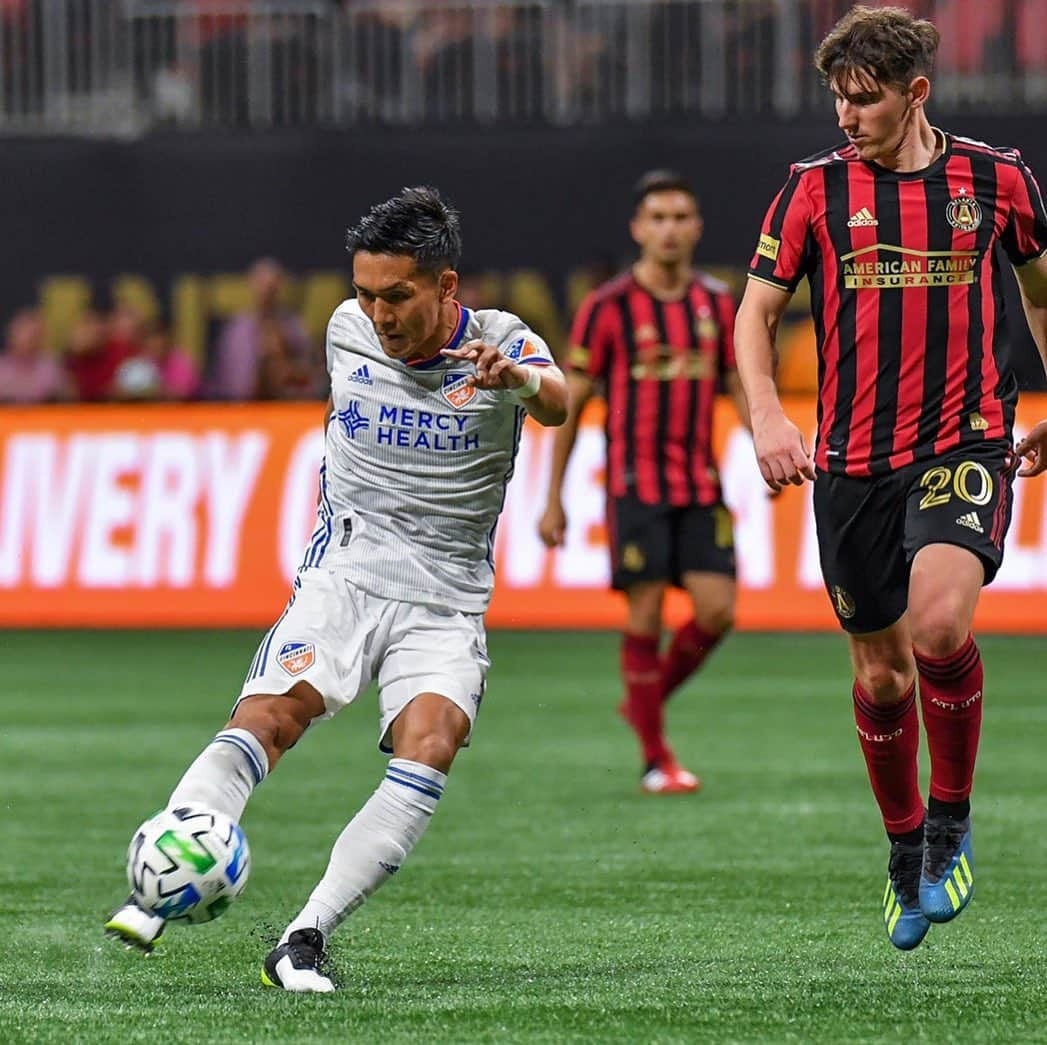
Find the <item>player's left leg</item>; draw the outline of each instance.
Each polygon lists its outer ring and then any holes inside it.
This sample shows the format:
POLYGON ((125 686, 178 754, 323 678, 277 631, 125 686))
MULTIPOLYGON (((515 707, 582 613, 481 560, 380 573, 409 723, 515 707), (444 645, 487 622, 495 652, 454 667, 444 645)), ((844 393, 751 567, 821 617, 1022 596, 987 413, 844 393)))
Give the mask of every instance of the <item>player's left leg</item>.
POLYGON ((262 976, 266 984, 297 992, 330 992, 335 987, 322 969, 327 939, 344 919, 399 870, 424 833, 442 795, 452 761, 470 733, 471 719, 449 699, 434 693, 422 693, 413 700, 391 725, 393 752, 384 779, 335 842, 326 871, 304 907, 286 929, 278 946, 267 956, 262 976))
POLYGON ((980 654, 970 631, 981 587, 991 583, 1002 562, 1004 539, 1009 525, 1012 506, 1013 460, 1007 440, 999 440, 960 448, 912 468, 906 506, 904 548, 911 565, 908 598, 908 610, 919 677, 920 699, 931 762, 930 792, 920 900, 924 915, 936 922, 951 920, 966 907, 974 894, 974 874, 970 811, 970 798, 981 727, 984 674, 980 654))
POLYGON ((733 626, 736 600, 735 561, 732 517, 725 505, 719 503, 709 506, 696 506, 676 510, 673 552, 675 580, 687 591, 693 606, 694 616, 676 631, 662 663, 662 690, 664 702, 688 678, 697 671, 733 626))
POLYGON ((914 558, 910 586, 910 615, 916 664, 919 672, 920 700, 930 756, 931 775, 920 900, 925 917, 936 922, 949 921, 966 907, 973 895, 974 879, 970 800, 982 718, 984 672, 979 651, 970 630, 984 575, 983 563, 970 550, 945 543, 922 547, 914 558))
POLYGON ((296 992, 326 992, 335 988, 322 968, 327 939, 339 924, 397 871, 424 833, 443 793, 450 767, 459 749, 468 744, 484 690, 488 661, 482 619, 477 615, 430 607, 393 603, 384 621, 378 675, 382 716, 379 747, 392 755, 382 782, 335 842, 326 872, 265 962, 262 982, 296 992))

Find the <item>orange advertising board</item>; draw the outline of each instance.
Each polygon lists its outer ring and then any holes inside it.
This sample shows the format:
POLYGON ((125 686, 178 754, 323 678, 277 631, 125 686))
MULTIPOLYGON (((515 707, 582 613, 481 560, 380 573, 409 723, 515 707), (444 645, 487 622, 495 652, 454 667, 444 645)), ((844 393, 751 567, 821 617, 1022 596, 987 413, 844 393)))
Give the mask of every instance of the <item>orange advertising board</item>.
MULTIPOLYGON (((66 407, 0 410, 0 626, 266 626, 279 614, 312 529, 323 440, 321 404, 66 407)), ((624 619, 621 598, 607 590, 608 564, 604 530, 603 445, 600 410, 594 406, 583 419, 564 490, 569 522, 566 547, 548 553, 535 534, 547 481, 552 432, 528 424, 495 542, 499 584, 487 619, 491 627, 616 627, 624 619)), ((749 439, 727 404, 719 404, 716 433, 726 498, 734 513, 739 565, 739 627, 803 630, 837 627, 819 576, 809 485, 770 500, 759 478, 749 439)), ((983 630, 1047 633, 1047 479, 1016 482, 1015 514, 1003 569, 980 603, 978 626, 983 630)), ((1047 415, 1047 397, 1026 396, 1019 408, 1020 430, 1047 415)), ((802 429, 814 433, 814 401, 794 400, 786 408, 802 429)), ((674 620, 687 612, 679 596, 668 607, 674 620)))

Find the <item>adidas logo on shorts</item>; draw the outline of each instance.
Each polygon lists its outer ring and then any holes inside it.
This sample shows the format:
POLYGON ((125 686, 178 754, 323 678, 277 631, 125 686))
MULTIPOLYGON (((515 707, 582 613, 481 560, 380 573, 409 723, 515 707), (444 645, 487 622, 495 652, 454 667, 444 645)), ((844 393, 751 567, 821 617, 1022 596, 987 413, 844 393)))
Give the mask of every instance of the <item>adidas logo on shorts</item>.
POLYGON ((863 207, 853 214, 846 224, 849 228, 878 226, 878 221, 867 207, 863 207))
POLYGON ((354 371, 349 376, 349 381, 367 385, 373 385, 373 381, 369 371, 369 366, 365 363, 354 371))
POLYGON ((956 519, 957 524, 971 529, 979 533, 984 533, 983 527, 977 514, 973 512, 969 512, 956 519))

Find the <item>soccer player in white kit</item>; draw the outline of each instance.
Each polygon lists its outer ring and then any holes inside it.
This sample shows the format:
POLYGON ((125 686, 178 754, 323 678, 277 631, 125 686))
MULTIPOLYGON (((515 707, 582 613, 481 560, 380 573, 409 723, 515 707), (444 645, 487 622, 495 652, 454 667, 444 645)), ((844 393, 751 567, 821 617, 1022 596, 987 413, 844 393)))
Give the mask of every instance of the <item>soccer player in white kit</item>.
MULTIPOLYGON (((391 755, 383 781, 335 841, 327 871, 263 965, 263 982, 292 992, 326 992, 335 989, 323 966, 328 937, 343 919, 398 870, 423 833, 441 797, 452 760, 469 738, 484 690, 488 661, 483 620, 493 584, 492 542, 526 414, 542 425, 561 425, 567 414, 566 384, 546 344, 515 315, 495 310, 473 311, 456 301, 461 242, 458 215, 432 187, 411 188, 372 209, 347 236, 357 297, 337 307, 328 326, 326 351, 331 387, 317 524, 284 612, 260 644, 229 722, 192 764, 171 795, 166 808, 197 803, 239 821, 250 794, 315 719, 330 718, 377 680, 380 694, 379 747, 391 755)), ((128 901, 105 925, 124 942, 150 951, 165 920, 128 901)))

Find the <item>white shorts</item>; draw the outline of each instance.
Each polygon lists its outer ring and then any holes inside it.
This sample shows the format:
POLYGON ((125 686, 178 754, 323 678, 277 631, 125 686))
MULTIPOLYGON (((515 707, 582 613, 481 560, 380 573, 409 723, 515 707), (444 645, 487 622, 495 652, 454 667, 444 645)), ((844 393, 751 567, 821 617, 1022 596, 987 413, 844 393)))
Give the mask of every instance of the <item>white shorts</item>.
POLYGON ((380 719, 379 748, 390 753, 388 732, 397 715, 420 693, 436 693, 454 702, 469 718, 471 731, 482 699, 489 662, 482 614, 465 613, 447 608, 389 600, 358 590, 343 576, 322 568, 305 568, 297 575, 289 605, 261 642, 237 701, 254 694, 283 694, 299 681, 309 682, 323 697, 327 719, 355 700, 375 678, 379 685, 380 719))

